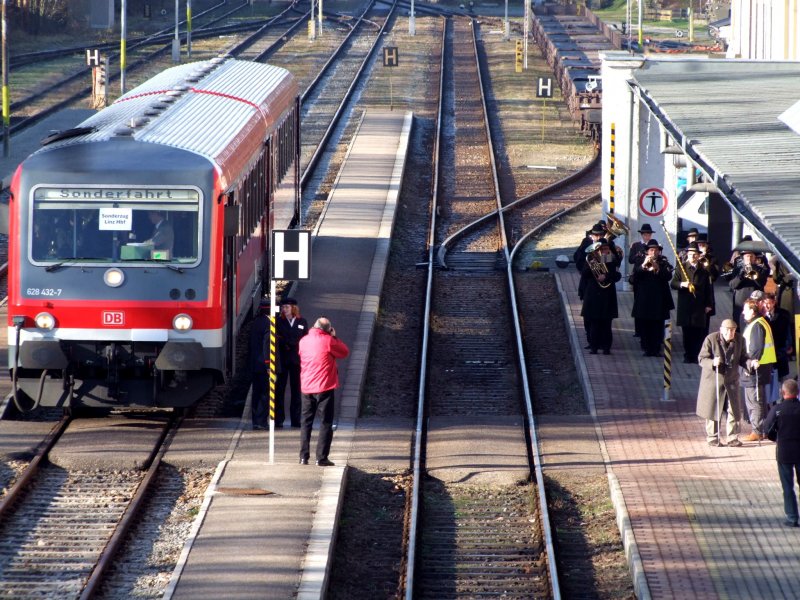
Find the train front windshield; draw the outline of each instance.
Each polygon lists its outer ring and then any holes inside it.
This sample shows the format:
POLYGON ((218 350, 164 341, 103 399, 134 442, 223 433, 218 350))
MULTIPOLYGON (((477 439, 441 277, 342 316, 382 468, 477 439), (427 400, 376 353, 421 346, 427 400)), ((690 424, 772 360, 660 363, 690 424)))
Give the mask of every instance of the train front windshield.
POLYGON ((94 263, 161 262, 193 264, 198 262, 201 224, 200 193, 197 188, 147 188, 101 187, 84 188, 40 186, 34 189, 29 218, 29 254, 32 262, 43 264, 69 261, 94 263))

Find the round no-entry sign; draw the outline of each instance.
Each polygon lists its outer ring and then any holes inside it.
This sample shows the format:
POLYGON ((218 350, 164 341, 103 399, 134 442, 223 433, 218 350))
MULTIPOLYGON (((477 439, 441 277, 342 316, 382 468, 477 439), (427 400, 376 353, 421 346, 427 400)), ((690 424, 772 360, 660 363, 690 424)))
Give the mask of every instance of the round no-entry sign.
POLYGON ((647 188, 639 195, 639 211, 650 217, 655 217, 663 215, 667 209, 668 199, 665 191, 658 188, 647 188))

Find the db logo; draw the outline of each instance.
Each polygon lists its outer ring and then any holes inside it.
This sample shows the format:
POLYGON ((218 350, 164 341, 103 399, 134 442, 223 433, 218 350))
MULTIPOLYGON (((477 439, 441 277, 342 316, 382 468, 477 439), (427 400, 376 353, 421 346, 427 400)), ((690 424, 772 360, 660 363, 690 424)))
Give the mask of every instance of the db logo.
POLYGON ((106 326, 124 326, 124 313, 120 311, 105 311, 102 313, 103 325, 106 326))

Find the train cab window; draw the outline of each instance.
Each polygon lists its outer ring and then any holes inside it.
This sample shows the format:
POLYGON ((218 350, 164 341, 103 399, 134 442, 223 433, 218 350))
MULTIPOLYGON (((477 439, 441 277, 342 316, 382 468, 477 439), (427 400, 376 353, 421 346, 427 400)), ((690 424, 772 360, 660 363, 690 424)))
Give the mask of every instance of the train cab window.
POLYGON ((196 189, 60 188, 40 187, 35 189, 30 218, 30 256, 34 263, 62 262, 66 260, 91 263, 159 262, 195 264, 199 259, 201 220, 199 193, 196 189))

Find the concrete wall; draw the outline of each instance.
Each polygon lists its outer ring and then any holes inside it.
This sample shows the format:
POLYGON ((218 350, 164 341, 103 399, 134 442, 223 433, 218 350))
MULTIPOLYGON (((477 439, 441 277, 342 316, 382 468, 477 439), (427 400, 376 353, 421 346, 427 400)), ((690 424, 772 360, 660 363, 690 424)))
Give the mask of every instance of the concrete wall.
POLYGON ((631 232, 630 239, 625 240, 626 247, 639 239, 637 231, 643 223, 649 223, 656 233, 654 237, 664 248, 664 253, 674 264, 674 257, 660 223, 662 219, 674 242, 676 233, 677 215, 676 205, 678 168, 674 163, 673 155, 663 153, 666 140, 665 133, 656 119, 639 99, 628 83, 636 69, 646 68, 646 59, 623 52, 601 53, 602 62, 601 71, 603 83, 602 186, 603 211, 609 211, 612 160, 611 141, 614 127, 614 182, 615 214, 629 226, 631 232), (657 216, 649 214, 655 200, 650 196, 657 190, 656 197, 666 197, 666 210, 660 199, 655 202, 657 216))

